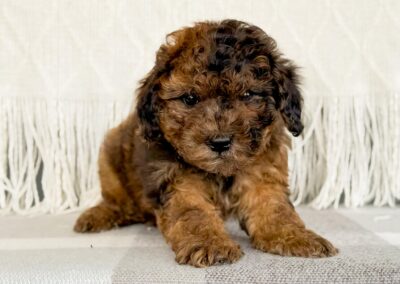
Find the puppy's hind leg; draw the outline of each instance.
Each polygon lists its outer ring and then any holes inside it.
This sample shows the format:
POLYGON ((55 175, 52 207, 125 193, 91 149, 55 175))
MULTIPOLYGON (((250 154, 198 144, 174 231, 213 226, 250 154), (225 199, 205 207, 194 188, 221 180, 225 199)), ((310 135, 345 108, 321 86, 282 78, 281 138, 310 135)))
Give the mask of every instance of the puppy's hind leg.
POLYGON ((112 228, 120 226, 122 218, 121 211, 116 207, 114 207, 106 202, 102 201, 99 205, 90 208, 83 213, 82 213, 76 222, 74 227, 74 231, 83 233, 84 232, 98 232, 112 229, 112 228))
POLYGON ((139 200, 135 200, 133 195, 129 194, 128 190, 122 183, 120 178, 108 161, 103 151, 101 151, 99 161, 99 170, 103 201, 99 204, 83 212, 76 222, 74 227, 74 231, 79 232, 98 232, 112 229, 116 227, 123 226, 135 223, 142 223, 147 221, 145 217, 149 214, 144 214, 139 206, 139 200))

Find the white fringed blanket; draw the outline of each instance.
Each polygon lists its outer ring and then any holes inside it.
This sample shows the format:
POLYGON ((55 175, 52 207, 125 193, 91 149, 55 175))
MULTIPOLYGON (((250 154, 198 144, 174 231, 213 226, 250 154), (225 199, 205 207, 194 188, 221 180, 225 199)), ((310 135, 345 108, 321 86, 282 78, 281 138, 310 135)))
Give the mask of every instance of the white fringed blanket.
POLYGON ((180 1, 65 1, 26 1, 2 0, 0 7, 0 214, 16 213, 25 214, 50 212, 54 213, 86 207, 96 202, 99 196, 96 166, 97 152, 105 131, 119 122, 130 110, 137 82, 153 65, 155 52, 167 33, 198 20, 236 18, 256 24, 276 39, 283 52, 301 67, 305 100, 305 132, 301 138, 294 139, 290 162, 293 199, 295 203, 311 202, 317 208, 336 206, 341 202, 348 206, 360 206, 371 203, 377 206, 388 205, 394 206, 400 199, 400 38, 400 1, 353 0, 349 1, 263 1, 259 0, 239 1, 228 0, 180 1))

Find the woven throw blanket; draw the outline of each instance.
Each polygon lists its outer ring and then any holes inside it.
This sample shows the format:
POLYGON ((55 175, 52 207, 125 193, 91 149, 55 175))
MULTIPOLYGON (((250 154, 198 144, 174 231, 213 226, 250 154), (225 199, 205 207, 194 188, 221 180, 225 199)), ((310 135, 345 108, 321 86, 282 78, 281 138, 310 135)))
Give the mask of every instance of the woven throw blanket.
POLYGON ((275 39, 283 53, 299 65, 303 81, 302 87, 305 100, 304 120, 305 130, 302 137, 294 139, 290 160, 290 187, 294 204, 310 202, 317 208, 337 206, 342 202, 346 206, 361 206, 371 203, 377 206, 388 205, 394 206, 400 198, 400 46, 400 0, 299 1, 251 0, 182 0, 94 1, 45 0, 29 1, 1 0, 0 8, 0 214, 16 213, 20 214, 57 213, 76 210, 98 202, 99 192, 96 163, 99 146, 107 129, 118 124, 131 108, 137 83, 153 66, 156 51, 167 33, 197 21, 234 18, 258 25, 275 39))
POLYGON ((174 255, 156 228, 142 225, 135 225, 121 229, 102 233, 85 235, 73 233, 71 229, 77 214, 54 216, 45 216, 33 218, 7 217, 0 219, 0 228, 5 229, 0 231, 0 283, 182 283, 372 283, 400 283, 400 227, 396 225, 400 216, 400 210, 391 209, 395 214, 389 210, 384 214, 377 215, 373 209, 354 221, 344 216, 357 217, 354 213, 350 214, 342 211, 327 210, 318 212, 308 208, 300 208, 299 212, 309 226, 333 242, 340 250, 339 255, 331 258, 315 259, 276 256, 252 249, 247 236, 241 231, 235 222, 228 222, 227 226, 232 237, 239 242, 245 254, 237 263, 223 265, 202 269, 177 264, 174 260, 174 255), (397 248, 378 237, 386 234, 397 240, 397 248), (366 230, 364 224, 376 219, 375 225, 366 230))

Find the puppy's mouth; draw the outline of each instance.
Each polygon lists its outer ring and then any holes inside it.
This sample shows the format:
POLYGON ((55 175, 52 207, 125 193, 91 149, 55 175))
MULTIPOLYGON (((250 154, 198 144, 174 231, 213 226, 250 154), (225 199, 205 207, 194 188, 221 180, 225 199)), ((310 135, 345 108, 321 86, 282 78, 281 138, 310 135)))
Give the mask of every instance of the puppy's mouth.
POLYGON ((235 175, 252 161, 252 153, 248 144, 243 141, 239 141, 237 137, 235 139, 234 135, 216 135, 218 136, 207 137, 206 139, 202 139, 201 142, 191 138, 185 139, 185 147, 178 147, 178 152, 185 161, 189 164, 207 172, 227 176, 235 175), (189 143, 191 147, 187 147, 189 143))
POLYGON ((232 139, 224 139, 223 138, 214 140, 211 144, 210 142, 206 142, 208 149, 208 158, 205 159, 199 162, 198 166, 204 170, 217 174, 220 174, 224 176, 228 176, 236 174, 244 166, 250 161, 250 157, 242 151, 241 147, 232 139))

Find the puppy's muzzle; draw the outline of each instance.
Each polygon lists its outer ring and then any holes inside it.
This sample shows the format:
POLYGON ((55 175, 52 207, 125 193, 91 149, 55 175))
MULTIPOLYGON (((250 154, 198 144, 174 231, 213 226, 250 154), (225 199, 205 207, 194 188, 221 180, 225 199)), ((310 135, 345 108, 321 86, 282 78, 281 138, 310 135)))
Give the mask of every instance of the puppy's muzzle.
POLYGON ((230 149, 232 140, 231 137, 227 136, 222 136, 224 137, 220 137, 214 138, 209 140, 207 144, 211 150, 215 152, 220 153, 227 151, 230 149))

